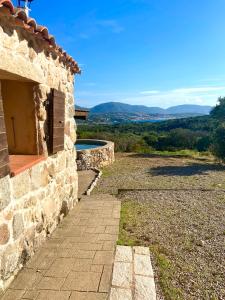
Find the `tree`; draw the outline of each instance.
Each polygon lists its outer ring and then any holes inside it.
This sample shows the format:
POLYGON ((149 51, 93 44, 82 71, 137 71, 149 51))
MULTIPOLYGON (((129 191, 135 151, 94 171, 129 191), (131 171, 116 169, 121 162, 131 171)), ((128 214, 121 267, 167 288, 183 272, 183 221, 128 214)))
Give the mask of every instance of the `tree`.
POLYGON ((210 113, 212 117, 221 121, 225 121, 225 97, 219 97, 218 99, 218 103, 215 108, 210 112, 212 113, 210 113))
POLYGON ((213 140, 212 151, 214 155, 222 161, 225 162, 225 123, 222 123, 215 131, 213 136, 213 140))
POLYGON ((196 148, 199 152, 206 151, 208 151, 212 141, 211 140, 210 136, 208 135, 204 136, 202 136, 197 139, 196 148))
POLYGON ((158 134, 156 132, 152 131, 150 132, 146 135, 143 137, 145 142, 148 143, 146 144, 152 147, 155 147, 158 141, 158 134))
POLYGON ((214 132, 212 139, 213 143, 212 144, 212 151, 214 155, 222 161, 225 162, 225 97, 219 97, 218 102, 218 103, 215 108, 211 111, 211 116, 215 119, 219 121, 220 121, 220 125, 218 126, 214 132))

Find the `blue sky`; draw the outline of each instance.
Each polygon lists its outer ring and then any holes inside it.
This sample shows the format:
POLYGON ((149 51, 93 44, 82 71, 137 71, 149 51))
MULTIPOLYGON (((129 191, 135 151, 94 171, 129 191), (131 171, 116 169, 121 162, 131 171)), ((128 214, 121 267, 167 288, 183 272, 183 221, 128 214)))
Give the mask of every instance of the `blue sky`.
POLYGON ((57 42, 71 55, 78 61, 82 70, 82 75, 76 77, 76 89, 75 93, 77 105, 90 107, 103 102, 116 101, 134 104, 140 104, 165 107, 186 103, 207 105, 215 105, 218 96, 225 96, 225 20, 224 16, 225 8, 225 0, 93 0, 80 1, 76 0, 59 1, 47 0, 34 0, 31 16, 37 19, 38 23, 48 26, 50 34, 55 35, 57 42))

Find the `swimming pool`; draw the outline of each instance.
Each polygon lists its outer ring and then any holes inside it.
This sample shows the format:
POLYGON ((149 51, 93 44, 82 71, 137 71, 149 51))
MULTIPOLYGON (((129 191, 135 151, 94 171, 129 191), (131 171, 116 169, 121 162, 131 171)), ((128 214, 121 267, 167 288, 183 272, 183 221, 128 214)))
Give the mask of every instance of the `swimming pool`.
POLYGON ((96 144, 98 143, 94 144, 90 144, 78 143, 75 145, 77 150, 80 151, 78 150, 83 150, 94 149, 99 147, 103 145, 101 144, 96 144))

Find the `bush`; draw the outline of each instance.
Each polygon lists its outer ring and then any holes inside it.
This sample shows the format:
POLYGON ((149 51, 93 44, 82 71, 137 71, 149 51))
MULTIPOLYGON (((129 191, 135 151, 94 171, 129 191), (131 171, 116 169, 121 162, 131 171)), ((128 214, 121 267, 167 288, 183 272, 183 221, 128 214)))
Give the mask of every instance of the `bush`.
POLYGON ((225 121, 225 97, 219 97, 218 102, 218 103, 211 112, 210 115, 214 118, 218 120, 225 121))
POLYGON ((206 135, 206 136, 199 137, 197 140, 196 147, 197 151, 201 152, 208 151, 210 147, 212 140, 210 137, 211 136, 206 135))
POLYGON ((216 128, 217 123, 216 119, 210 118, 207 115, 206 117, 175 120, 171 120, 160 123, 146 123, 134 124, 134 123, 110 125, 100 125, 96 124, 88 125, 78 125, 78 138, 95 139, 100 139, 113 141, 115 144, 115 152, 126 152, 149 153, 155 150, 160 151, 179 151, 183 149, 201 151, 208 151, 211 141, 210 137, 214 128, 216 128), (189 128, 185 128, 186 125, 189 128))
POLYGON ((222 123, 215 131, 213 137, 213 144, 211 148, 212 148, 212 153, 220 160, 224 162, 225 162, 225 123, 222 123))
POLYGON ((199 132, 195 132, 188 129, 178 128, 177 128, 163 134, 159 135, 157 140, 152 146, 157 150, 164 151, 162 150, 174 151, 184 149, 189 149, 191 150, 196 149, 197 142, 199 138, 203 137, 203 133, 199 132))

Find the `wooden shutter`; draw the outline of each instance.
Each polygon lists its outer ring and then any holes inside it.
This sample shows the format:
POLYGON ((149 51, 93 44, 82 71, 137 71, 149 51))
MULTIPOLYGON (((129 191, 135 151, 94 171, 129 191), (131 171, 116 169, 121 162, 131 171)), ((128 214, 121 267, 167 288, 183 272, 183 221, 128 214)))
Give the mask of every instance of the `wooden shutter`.
POLYGON ((0 86, 0 178, 2 178, 10 174, 9 161, 8 148, 6 132, 5 124, 3 107, 3 103, 1 95, 1 84, 0 86))
POLYGON ((65 116, 65 94, 52 88, 49 106, 49 117, 48 115, 49 123, 49 147, 50 153, 54 154, 60 151, 64 150, 64 138, 65 116))

